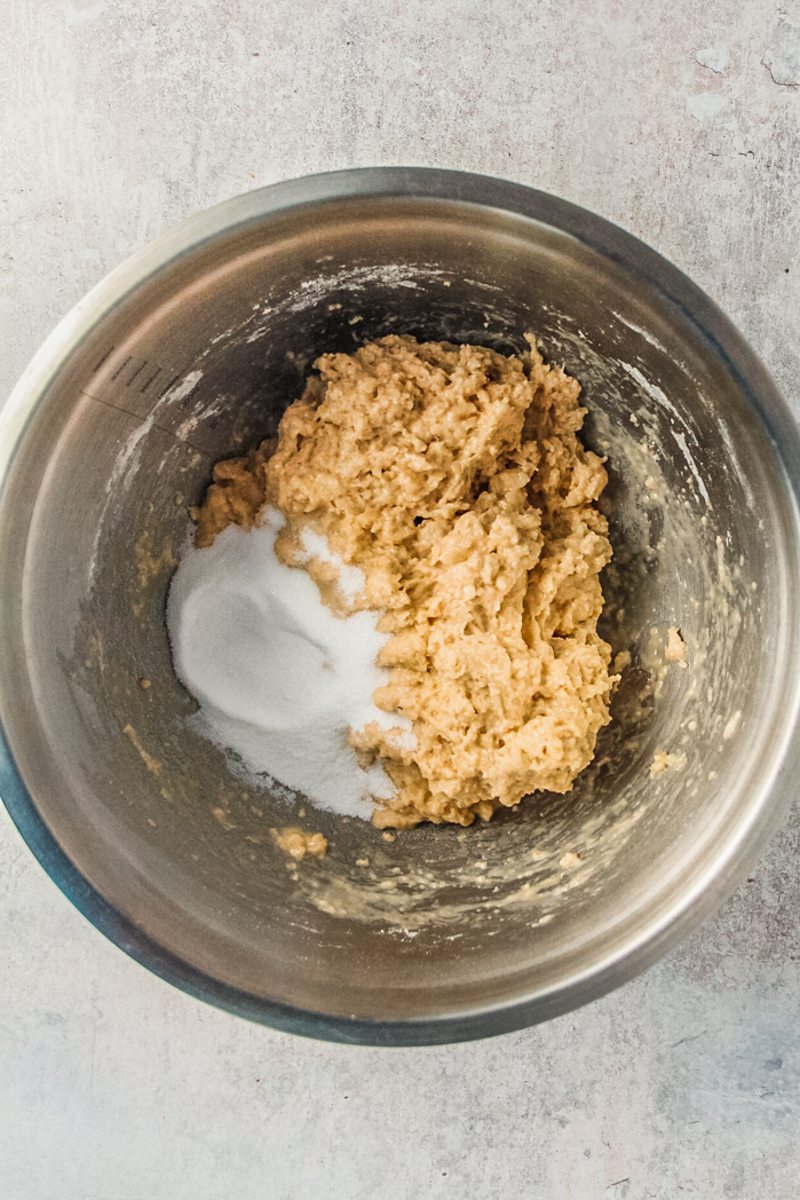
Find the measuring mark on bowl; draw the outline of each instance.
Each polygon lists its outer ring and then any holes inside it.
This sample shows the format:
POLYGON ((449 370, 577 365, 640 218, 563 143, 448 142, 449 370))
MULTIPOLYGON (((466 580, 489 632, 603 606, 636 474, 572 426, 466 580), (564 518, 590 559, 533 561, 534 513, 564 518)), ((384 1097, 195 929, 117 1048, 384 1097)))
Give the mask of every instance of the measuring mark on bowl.
MULTIPOLYGON (((158 408, 164 401, 186 407, 203 375, 199 370, 171 373, 170 369, 145 358, 128 355, 114 366, 115 346, 111 346, 98 361, 93 371, 93 377, 82 391, 85 396, 146 424, 146 430, 135 431, 136 445, 147 430, 155 428, 206 457, 207 453, 185 436, 186 422, 182 422, 177 428, 170 428, 164 423, 156 419, 158 408), (155 403, 150 396, 145 407, 137 398, 146 395, 159 377, 168 377, 168 381, 155 396, 155 403), (112 396, 108 397, 111 384, 117 384, 117 388, 111 388, 112 396), (138 388, 133 386, 144 377, 138 388)), ((128 449, 135 448, 128 445, 120 452, 126 456, 128 449)))

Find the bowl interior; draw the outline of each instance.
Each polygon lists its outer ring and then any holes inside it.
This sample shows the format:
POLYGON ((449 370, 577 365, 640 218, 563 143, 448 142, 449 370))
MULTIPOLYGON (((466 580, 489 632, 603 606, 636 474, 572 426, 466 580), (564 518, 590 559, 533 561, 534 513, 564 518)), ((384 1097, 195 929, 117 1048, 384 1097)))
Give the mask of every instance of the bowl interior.
POLYGON ((265 999, 333 1016, 402 1021, 467 1013, 540 997, 607 960, 701 881, 718 847, 742 821, 742 799, 759 786, 784 734, 770 717, 785 700, 786 598, 794 520, 766 431, 730 366, 690 317, 633 267, 544 221, 466 202, 364 195, 257 216, 198 243, 137 284, 87 334, 51 379, 29 422, 8 480, 4 575, 8 583, 5 674, 15 696, 6 716, 10 745, 39 810, 68 856, 114 907, 165 948, 211 977, 265 999), (186 723, 195 706, 173 676, 164 620, 166 590, 188 527, 186 508, 202 496, 213 462, 272 433, 318 354, 392 332, 520 349, 527 330, 584 385, 588 443, 609 456, 607 506, 616 558, 606 573, 605 637, 631 657, 594 762, 567 797, 534 796, 518 810, 468 830, 422 827, 387 841, 367 823, 315 811, 303 797, 248 782, 186 723), (326 833, 330 854, 293 869, 270 836, 270 828, 295 823, 326 833), (687 669, 664 662, 665 636, 675 624, 687 645, 687 669), (650 774, 658 749, 672 756, 669 770, 650 774))

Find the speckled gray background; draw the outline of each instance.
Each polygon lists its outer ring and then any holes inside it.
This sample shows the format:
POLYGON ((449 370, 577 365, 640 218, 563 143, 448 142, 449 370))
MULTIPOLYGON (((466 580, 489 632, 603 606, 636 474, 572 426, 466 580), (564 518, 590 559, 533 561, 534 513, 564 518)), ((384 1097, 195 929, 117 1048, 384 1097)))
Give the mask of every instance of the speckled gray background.
MULTIPOLYGON (((616 220, 677 262, 719 301, 766 359, 800 415, 800 10, 796 0, 676 0, 642 5, 631 0, 360 0, 119 0, 4 0, 2 7, 2 255, 0 392, 5 393, 55 319, 121 258, 187 214, 241 190, 304 172, 379 162, 442 165, 498 174, 554 191, 616 220)), ((290 1039, 206 1008, 150 976, 94 931, 45 877, 3 814, 0 824, 0 1191, 11 1200, 306 1200, 440 1200, 708 1198, 787 1200, 800 1191, 800 871, 800 812, 730 902, 685 948, 615 995, 544 1027, 485 1043, 409 1052, 350 1049, 290 1039)))

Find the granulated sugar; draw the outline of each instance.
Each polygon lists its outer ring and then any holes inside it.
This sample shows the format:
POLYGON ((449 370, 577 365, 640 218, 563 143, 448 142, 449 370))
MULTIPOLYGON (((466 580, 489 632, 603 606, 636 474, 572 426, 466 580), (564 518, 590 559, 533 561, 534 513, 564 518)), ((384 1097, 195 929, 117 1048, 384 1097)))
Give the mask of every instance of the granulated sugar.
MULTIPOLYGON (((338 813, 370 817, 373 797, 390 798, 395 787, 379 763, 363 770, 347 740, 348 731, 375 722, 385 729, 397 729, 398 740, 409 738, 409 722, 376 708, 372 693, 387 682, 388 673, 377 666, 377 657, 388 637, 376 629, 378 614, 364 611, 345 618, 334 615, 322 601, 316 584, 304 569, 286 566, 275 555, 275 539, 284 522, 281 512, 268 508, 262 526, 246 532, 234 524, 221 532, 209 548, 187 550, 175 575, 168 598, 167 621, 177 675, 200 705, 199 719, 212 740, 235 753, 246 766, 304 794, 312 802, 338 813)), ((353 599, 365 586, 361 571, 339 563, 320 534, 305 533, 302 544, 309 556, 340 566, 339 585, 343 595, 353 599)))
POLYGON ((301 534, 300 541, 304 557, 302 561, 317 560, 333 566, 338 572, 337 582, 339 593, 346 604, 353 604, 363 590, 365 582, 363 572, 357 567, 345 565, 340 557, 331 550, 326 538, 321 534, 307 527, 301 534))

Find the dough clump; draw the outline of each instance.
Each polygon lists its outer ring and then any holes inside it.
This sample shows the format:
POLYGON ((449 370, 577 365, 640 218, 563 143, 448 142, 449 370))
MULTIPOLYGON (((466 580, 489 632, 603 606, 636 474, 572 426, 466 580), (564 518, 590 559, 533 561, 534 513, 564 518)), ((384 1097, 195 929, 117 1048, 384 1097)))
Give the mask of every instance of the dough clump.
POLYGON ((374 725, 351 732, 351 743, 365 761, 379 756, 397 790, 393 798, 376 802, 374 824, 407 828, 423 821, 469 824, 542 789, 564 794, 593 757, 597 733, 609 720, 611 649, 596 630, 604 599, 598 574, 611 558, 606 519, 596 504, 608 479, 601 459, 578 438, 586 410, 579 405, 580 385, 559 367, 546 364, 530 336, 528 353, 508 356, 480 346, 419 342, 408 336, 387 336, 354 352, 322 355, 304 393, 283 415, 277 437, 239 458, 218 463, 204 503, 195 513, 197 545, 207 545, 231 522, 252 528, 266 503, 279 507, 288 519, 275 547, 282 560, 307 568, 335 607, 381 611, 380 629, 390 635, 379 663, 388 669, 388 683, 374 694, 378 707, 410 718, 414 736, 401 741, 374 725), (324 534, 335 554, 364 573, 364 592, 347 605, 331 589, 331 568, 300 553, 301 532, 310 528, 324 534))
POLYGON ((271 830, 273 839, 279 848, 290 857, 295 860, 300 861, 307 857, 323 857, 327 854, 328 846, 327 840, 321 832, 310 833, 299 827, 290 826, 284 828, 271 830))

